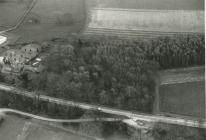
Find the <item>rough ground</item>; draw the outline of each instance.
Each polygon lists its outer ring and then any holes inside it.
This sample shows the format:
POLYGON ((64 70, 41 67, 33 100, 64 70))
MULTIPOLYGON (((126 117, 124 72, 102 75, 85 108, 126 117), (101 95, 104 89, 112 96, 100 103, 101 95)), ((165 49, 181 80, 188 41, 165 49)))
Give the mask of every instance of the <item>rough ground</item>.
POLYGON ((54 127, 50 127, 46 125, 38 123, 38 122, 30 120, 23 119, 15 116, 7 116, 2 124, 0 124, 0 139, 3 140, 58 140, 90 140, 90 139, 73 134, 54 127))

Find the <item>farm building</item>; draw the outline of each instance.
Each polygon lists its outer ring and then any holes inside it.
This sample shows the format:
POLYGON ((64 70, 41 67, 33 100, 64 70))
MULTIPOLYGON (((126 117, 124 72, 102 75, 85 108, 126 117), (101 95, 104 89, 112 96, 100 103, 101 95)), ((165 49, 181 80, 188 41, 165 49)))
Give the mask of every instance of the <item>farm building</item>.
POLYGON ((30 44, 28 45, 27 45, 23 47, 19 50, 9 50, 4 53, 4 59, 6 64, 24 63, 26 63, 30 61, 32 59, 38 56, 38 55, 41 51, 41 46, 34 44, 30 44))
POLYGON ((2 57, 3 57, 3 63, 4 61, 3 68, 4 70, 4 67, 10 67, 17 72, 22 70, 24 66, 25 65, 32 60, 38 56, 42 50, 41 51, 41 46, 40 46, 36 44, 31 44, 27 45, 23 47, 19 50, 13 50, 15 49, 8 50, 4 53, 2 57))

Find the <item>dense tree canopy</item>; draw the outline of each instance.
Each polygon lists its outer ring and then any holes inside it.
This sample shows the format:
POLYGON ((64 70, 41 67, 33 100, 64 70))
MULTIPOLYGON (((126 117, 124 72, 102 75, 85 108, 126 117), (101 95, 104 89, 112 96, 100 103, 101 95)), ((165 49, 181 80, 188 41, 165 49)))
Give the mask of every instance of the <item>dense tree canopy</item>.
POLYGON ((105 105, 109 105, 115 107, 133 110, 137 110, 146 112, 150 112, 152 108, 152 101, 154 98, 154 90, 155 76, 158 66, 154 61, 146 60, 144 55, 138 48, 132 47, 119 47, 115 46, 111 47, 92 47, 94 46, 85 47, 79 46, 75 47, 67 45, 54 47, 45 62, 46 72, 39 75, 33 76, 33 80, 30 84, 30 88, 46 91, 49 95, 73 100, 105 105))
POLYGON ((54 39, 51 43, 53 46, 44 62, 46 69, 46 71, 38 75, 33 75, 30 82, 26 81, 26 87, 32 90, 40 90, 46 92, 48 95, 72 100, 104 105, 125 109, 147 112, 152 112, 155 89, 155 80, 157 77, 157 72, 160 66, 160 69, 180 67, 200 65, 204 65, 204 38, 200 35, 178 35, 180 36, 166 37, 161 37, 156 39, 144 41, 140 41, 120 39, 102 38, 88 39, 78 38, 62 39, 54 39))
POLYGON ((131 40, 116 38, 90 38, 72 37, 68 39, 59 38, 53 39, 46 44, 52 46, 48 56, 45 58, 44 63, 46 70, 39 74, 31 74, 28 79, 26 74, 19 76, 19 80, 16 85, 36 91, 42 91, 48 95, 72 100, 85 102, 104 105, 125 109, 147 112, 151 112, 153 106, 156 78, 158 69, 174 68, 200 65, 204 65, 204 36, 200 35, 177 35, 179 36, 161 37, 150 40, 131 40))
POLYGON ((200 65, 204 65, 205 59, 205 39, 204 35, 197 35, 185 34, 183 35, 165 36, 147 40, 122 39, 115 37, 117 38, 109 38, 105 37, 99 38, 83 38, 80 43, 84 46, 88 46, 88 45, 101 47, 102 46, 118 46, 131 47, 135 47, 142 51, 146 56, 147 59, 153 60, 159 63, 161 69, 173 68, 184 67, 200 65))

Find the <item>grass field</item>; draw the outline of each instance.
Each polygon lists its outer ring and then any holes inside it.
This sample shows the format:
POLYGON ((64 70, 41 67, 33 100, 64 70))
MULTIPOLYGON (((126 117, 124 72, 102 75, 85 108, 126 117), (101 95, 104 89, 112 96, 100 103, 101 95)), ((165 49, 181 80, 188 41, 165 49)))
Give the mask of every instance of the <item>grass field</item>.
POLYGON ((203 10, 204 8, 204 0, 89 0, 90 3, 91 1, 90 5, 95 5, 95 3, 96 1, 96 5, 100 6, 101 7, 107 7, 124 8, 141 9, 156 9, 173 10, 203 10))
POLYGON ((11 26, 15 25, 20 17, 22 16, 26 7, 26 4, 24 3, 9 2, 7 3, 0 3, 0 30, 2 30, 11 26))
MULTIPOLYGON (((53 37, 60 37, 65 36, 69 34, 79 32, 82 28, 84 24, 85 18, 85 12, 83 0, 57 0, 59 1, 53 0, 38 0, 36 4, 31 12, 28 16, 24 23, 22 24, 20 28, 9 33, 16 35, 21 36, 21 39, 19 41, 29 41, 38 40, 36 41, 42 40, 49 39, 53 37), (71 14, 71 19, 74 23, 68 25, 67 22, 64 17, 65 14, 71 14), (37 23, 28 23, 28 20, 32 18, 36 18, 39 22, 37 23), (65 22, 66 24, 63 23, 65 22)), ((16 24, 19 18, 24 12, 26 8, 26 4, 24 3, 13 2, 10 2, 6 3, 0 3, 0 31, 6 29, 11 26, 16 24)), ((70 17, 69 19, 66 20, 70 20, 70 17)))
POLYGON ((30 120, 28 120, 14 116, 7 116, 4 121, 0 126, 0 140, 90 140, 90 139, 76 135, 70 133, 57 128, 46 126, 48 125, 41 124, 37 122, 30 120))
MULTIPOLYGON (((120 8, 124 8, 147 9, 160 9, 197 10, 204 10, 204 0, 143 0, 145 1, 139 0, 132 0, 128 1, 122 0, 107 0, 109 1, 90 0, 86 1, 82 0, 38 0, 37 3, 29 16, 30 17, 34 17, 41 21, 39 24, 28 24, 27 21, 17 30, 11 33, 21 36, 20 41, 42 40, 49 39, 52 37, 58 37, 67 36, 68 34, 75 33, 79 32, 84 26, 85 21, 86 17, 86 13, 85 11, 93 6, 113 7, 120 8), (67 13, 71 14, 74 21, 74 25, 63 25, 57 24, 57 18, 62 16, 67 13)), ((6 2, 0 2, 0 30, 3 30, 7 28, 7 26, 15 25, 18 19, 24 12, 28 3, 22 2, 24 3, 18 2, 23 0, 10 1, 12 0, 5 0, 6 2)))
POLYGON ((161 85, 160 90, 160 110, 161 112, 172 113, 181 115, 185 115, 190 116, 203 118, 205 113, 205 82, 203 81, 199 82, 192 82, 177 84, 161 85))

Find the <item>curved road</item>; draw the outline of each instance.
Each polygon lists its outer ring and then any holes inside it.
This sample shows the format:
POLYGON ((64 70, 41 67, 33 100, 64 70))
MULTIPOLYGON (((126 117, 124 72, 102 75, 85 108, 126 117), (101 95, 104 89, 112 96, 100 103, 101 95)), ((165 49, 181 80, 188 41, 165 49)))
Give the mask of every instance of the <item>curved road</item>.
POLYGON ((83 103, 76 102, 47 96, 43 95, 38 95, 33 92, 30 92, 23 90, 10 86, 4 85, 5 84, 0 84, 0 90, 5 91, 10 93, 28 97, 31 98, 40 99, 38 100, 54 103, 61 105, 68 106, 78 107, 82 109, 100 111, 106 113, 115 115, 124 116, 128 118, 128 120, 130 120, 128 124, 130 124, 133 126, 137 126, 137 125, 139 122, 148 123, 154 124, 159 122, 164 123, 177 125, 181 125, 191 127, 203 128, 206 129, 206 120, 201 120, 184 118, 176 117, 170 117, 155 115, 146 114, 124 110, 116 109, 102 106, 94 105, 83 103))
POLYGON ((17 24, 10 28, 2 31, 0 31, 0 34, 3 34, 7 32, 12 31, 16 29, 23 23, 25 19, 29 14, 35 5, 37 1, 38 0, 33 0, 30 4, 28 9, 24 12, 23 16, 21 17, 17 24))
POLYGON ((58 123, 75 123, 86 122, 101 121, 106 121, 111 122, 120 121, 123 119, 111 118, 99 118, 83 119, 56 119, 48 118, 32 114, 21 111, 16 110, 7 108, 0 108, 0 116, 1 118, 1 114, 12 113, 28 117, 43 121, 53 122, 58 123))
MULTIPOLYGON (((25 116, 28 117, 38 119, 38 120, 51 122, 58 123, 75 123, 84 122, 101 121, 120 121, 120 119, 108 118, 104 118, 88 119, 77 119, 71 120, 57 119, 53 119, 39 116, 35 115, 20 111, 12 109, 4 108, 0 108, 0 119, 4 117, 4 114, 8 113, 12 113, 25 116)), ((99 138, 87 135, 73 130, 67 129, 63 127, 53 124, 48 124, 53 127, 58 128, 65 131, 78 135, 89 138, 93 140, 104 140, 101 138, 99 138)), ((18 140, 20 140, 22 135, 19 135, 17 139, 18 140)))

